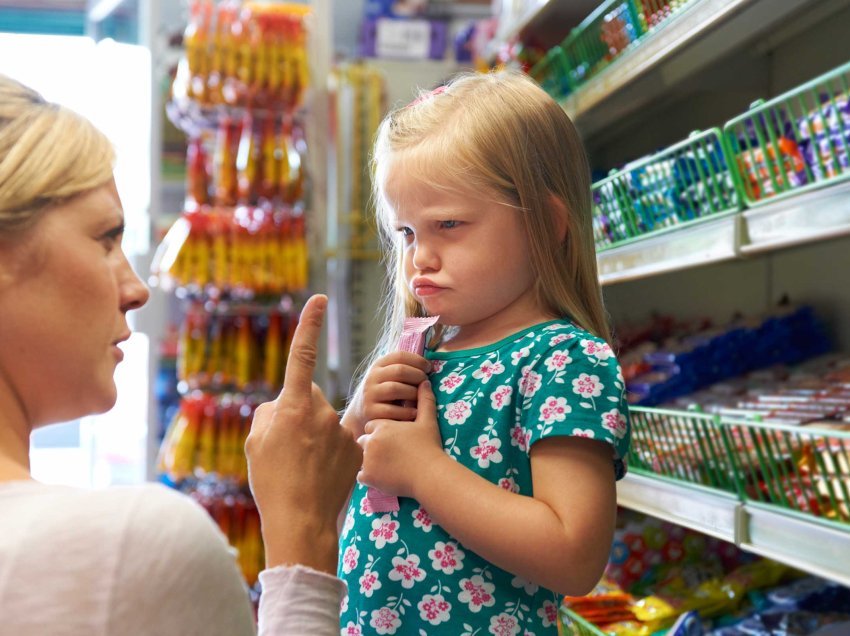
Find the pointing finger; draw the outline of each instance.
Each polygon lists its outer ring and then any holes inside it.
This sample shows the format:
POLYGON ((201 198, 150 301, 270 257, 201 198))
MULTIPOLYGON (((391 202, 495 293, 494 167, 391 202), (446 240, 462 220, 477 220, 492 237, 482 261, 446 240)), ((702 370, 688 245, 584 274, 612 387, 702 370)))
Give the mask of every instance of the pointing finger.
POLYGON ((304 306, 294 332, 285 371, 284 384, 278 399, 287 391, 292 395, 309 397, 311 392, 313 375, 318 354, 318 342, 325 312, 327 305, 327 296, 318 294, 311 297, 304 306))

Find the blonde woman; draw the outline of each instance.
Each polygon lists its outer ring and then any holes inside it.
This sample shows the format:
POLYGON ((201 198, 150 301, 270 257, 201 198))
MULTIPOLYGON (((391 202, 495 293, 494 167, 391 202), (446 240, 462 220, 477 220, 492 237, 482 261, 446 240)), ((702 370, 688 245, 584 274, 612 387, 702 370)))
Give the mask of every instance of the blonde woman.
MULTIPOLYGON (((113 151, 107 139, 85 119, 0 74, 0 633, 18 636, 69 636, 159 634, 239 636, 257 630, 245 586, 225 538, 197 503, 157 485, 85 491, 33 482, 29 470, 29 434, 38 427, 108 410, 117 399, 113 373, 123 356, 119 344, 130 336, 125 314, 144 305, 149 295, 122 253, 123 211, 112 176, 113 151)), ((343 586, 334 575, 337 551, 336 520, 360 463, 360 449, 321 394, 311 388, 312 365, 325 299, 318 296, 306 306, 294 341, 284 396, 258 410, 248 445, 251 484, 260 509, 268 569, 261 574, 260 632, 270 634, 337 634, 338 610, 343 586)))
POLYGON ((390 114, 379 128, 373 160, 379 223, 387 242, 392 284, 386 330, 358 392, 343 420, 364 447, 364 464, 343 525, 339 575, 349 586, 341 621, 343 634, 555 634, 559 594, 582 595, 594 588, 608 559, 615 523, 615 480, 624 475, 629 433, 623 378, 611 350, 598 281, 592 236, 589 168, 580 139, 564 111, 530 79, 515 72, 463 76, 390 114), (435 335, 424 356, 393 351, 406 316, 440 316, 435 335), (399 510, 369 513, 363 503, 367 485, 400 498, 399 510), (402 401, 419 399, 415 409, 402 401))

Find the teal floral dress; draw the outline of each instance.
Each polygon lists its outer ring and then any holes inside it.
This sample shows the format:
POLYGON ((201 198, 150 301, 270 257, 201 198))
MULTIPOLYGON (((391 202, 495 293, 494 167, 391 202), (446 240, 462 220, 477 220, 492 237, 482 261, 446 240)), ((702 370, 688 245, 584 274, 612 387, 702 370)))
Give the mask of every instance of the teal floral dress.
MULTIPOLYGON (((625 472, 624 460, 629 444, 629 425, 622 373, 608 344, 564 320, 554 320, 529 328, 490 345, 465 351, 442 352, 426 351, 426 357, 432 361, 431 384, 436 397, 440 430, 446 454, 505 490, 527 496, 533 496, 529 450, 538 440, 556 436, 581 436, 605 441, 612 446, 612 477, 619 479, 625 472)), ((367 514, 362 505, 367 488, 356 485, 341 533, 339 574, 349 589, 341 610, 341 635, 390 634, 536 635, 555 634, 559 595, 499 568, 478 556, 433 522, 424 508, 414 499, 400 498, 399 512, 367 514)))

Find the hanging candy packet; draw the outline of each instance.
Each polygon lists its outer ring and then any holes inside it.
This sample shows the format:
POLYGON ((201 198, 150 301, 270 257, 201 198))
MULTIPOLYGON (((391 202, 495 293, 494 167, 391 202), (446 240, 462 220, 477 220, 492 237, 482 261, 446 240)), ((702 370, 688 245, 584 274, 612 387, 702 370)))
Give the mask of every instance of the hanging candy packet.
MULTIPOLYGON (((423 355, 428 330, 439 320, 439 315, 429 317, 417 317, 405 319, 402 333, 398 347, 398 351, 408 351, 419 355, 423 355)), ((399 502, 396 496, 387 494, 371 486, 367 491, 364 503, 364 508, 368 513, 391 512, 399 510, 399 502)), ((416 406, 410 401, 405 401, 403 406, 416 406)))

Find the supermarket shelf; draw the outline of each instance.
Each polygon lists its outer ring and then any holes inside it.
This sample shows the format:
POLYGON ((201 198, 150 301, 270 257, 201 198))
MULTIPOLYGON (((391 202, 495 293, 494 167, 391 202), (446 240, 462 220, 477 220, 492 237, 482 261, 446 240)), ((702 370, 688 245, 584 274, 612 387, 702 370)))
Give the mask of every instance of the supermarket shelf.
POLYGON ((542 14, 547 6, 555 4, 557 0, 536 0, 538 1, 526 9, 515 22, 500 26, 499 30, 495 39, 488 43, 485 52, 487 58, 492 58, 497 52, 502 45, 518 37, 523 31, 527 27, 542 14))
POLYGON ((746 210, 743 214, 746 240, 740 247, 741 254, 752 254, 850 234, 850 181, 837 185, 801 194, 756 208, 746 210))
POLYGON ((736 529, 740 513, 741 503, 734 495, 724 494, 695 486, 688 487, 658 478, 652 478, 630 473, 617 484, 617 501, 623 507, 669 521, 674 523, 729 542, 735 542, 737 534, 736 529))
POLYGON ((738 543, 743 549, 784 563, 819 576, 850 586, 850 571, 848 567, 850 551, 850 533, 813 520, 804 519, 780 513, 749 501, 743 507, 744 518, 738 543))
POLYGON ((629 474, 617 484, 618 503, 622 506, 739 545, 742 549, 784 563, 802 570, 850 586, 850 570, 847 566, 850 553, 850 531, 832 523, 789 513, 779 512, 767 506, 753 502, 741 503, 735 496, 658 478, 629 474))
POLYGON ((737 257, 740 243, 740 214, 734 213, 648 236, 627 244, 598 252, 597 263, 600 283, 604 285, 638 279, 691 267, 733 259, 737 257))
POLYGON ((562 101, 562 107, 575 121, 585 139, 651 102, 662 98, 672 86, 726 55, 737 47, 772 29, 774 25, 787 20, 790 14, 808 5, 816 4, 816 0, 695 0, 616 60, 562 101))

